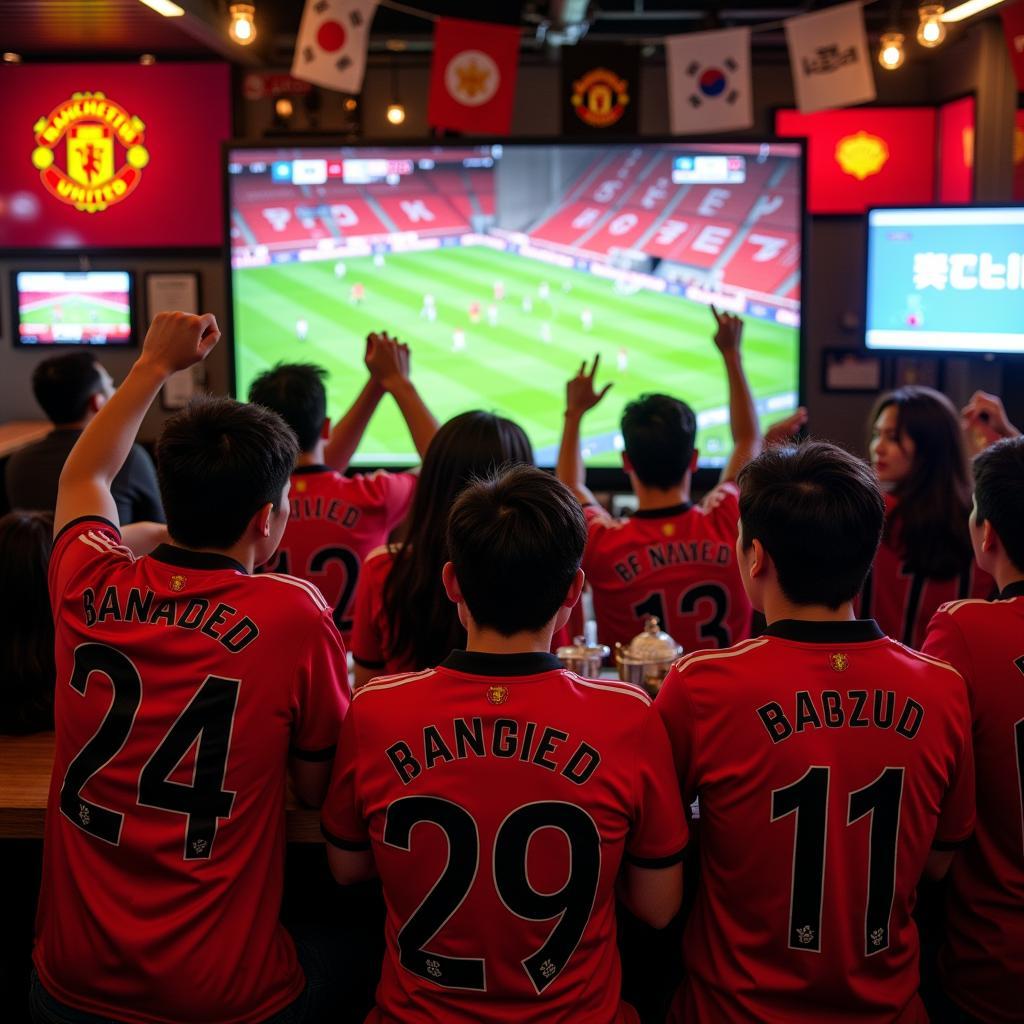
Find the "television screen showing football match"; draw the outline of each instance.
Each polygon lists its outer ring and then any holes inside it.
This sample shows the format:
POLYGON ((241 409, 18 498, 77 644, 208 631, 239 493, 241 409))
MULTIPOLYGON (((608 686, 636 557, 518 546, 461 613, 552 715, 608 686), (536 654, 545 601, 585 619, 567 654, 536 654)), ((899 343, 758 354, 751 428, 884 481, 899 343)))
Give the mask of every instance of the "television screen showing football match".
MULTIPOLYGON (((328 369, 329 415, 339 417, 367 379, 363 359, 367 333, 384 329, 413 346, 413 379, 440 421, 478 407, 517 419, 531 436, 539 465, 555 464, 567 382, 583 361, 601 355, 598 383, 615 383, 607 398, 584 419, 584 454, 590 467, 621 465, 619 422, 625 403, 645 392, 662 391, 686 399, 696 411, 702 466, 722 466, 730 451, 725 370, 712 341, 714 325, 709 303, 745 318, 744 360, 763 423, 773 423, 798 405, 801 295, 802 149, 794 143, 695 144, 687 142, 604 145, 520 144, 433 147, 232 149, 227 155, 236 394, 244 398, 254 377, 279 361, 312 361, 328 369)), ((415 450, 393 402, 378 408, 354 462, 395 467, 416 461, 415 450)))
POLYGON ((125 271, 68 272, 64 271, 22 271, 14 275, 17 324, 16 343, 27 346, 68 345, 129 345, 133 340, 131 305, 131 274, 125 271))

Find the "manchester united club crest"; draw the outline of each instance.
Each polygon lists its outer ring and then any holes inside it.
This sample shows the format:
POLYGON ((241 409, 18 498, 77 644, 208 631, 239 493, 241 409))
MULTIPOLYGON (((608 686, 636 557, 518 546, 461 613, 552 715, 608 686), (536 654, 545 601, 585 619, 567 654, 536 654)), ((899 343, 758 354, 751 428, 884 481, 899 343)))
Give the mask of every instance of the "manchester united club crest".
POLYGON ((33 128, 36 145, 31 158, 46 189, 58 200, 84 212, 100 212, 124 200, 139 184, 143 170, 149 162, 149 154, 144 145, 145 123, 100 91, 74 94, 36 122, 33 128))
POLYGON ((186 577, 182 575, 176 574, 170 577, 169 585, 171 590, 177 593, 183 591, 186 585, 187 581, 186 577))
POLYGON ((494 705, 502 705, 508 701, 510 693, 509 689, 504 686, 494 685, 487 688, 486 695, 488 702, 494 705))
POLYGON ((838 652, 830 655, 829 660, 830 666, 834 672, 845 672, 849 666, 849 661, 847 657, 844 653, 838 652))
POLYGON ((619 122, 623 116, 630 101, 628 82, 607 68, 597 67, 573 82, 573 91, 570 101, 578 117, 586 124, 593 127, 607 128, 619 122))
POLYGON ((498 65, 490 55, 480 50, 465 50, 456 54, 449 62, 444 73, 445 86, 450 95, 460 103, 466 106, 475 107, 486 103, 494 97, 499 88, 501 77, 498 65))
POLYGON ((838 141, 835 151, 835 158, 843 172, 861 181, 881 171, 890 158, 889 148, 884 140, 862 130, 853 135, 847 136, 838 141))

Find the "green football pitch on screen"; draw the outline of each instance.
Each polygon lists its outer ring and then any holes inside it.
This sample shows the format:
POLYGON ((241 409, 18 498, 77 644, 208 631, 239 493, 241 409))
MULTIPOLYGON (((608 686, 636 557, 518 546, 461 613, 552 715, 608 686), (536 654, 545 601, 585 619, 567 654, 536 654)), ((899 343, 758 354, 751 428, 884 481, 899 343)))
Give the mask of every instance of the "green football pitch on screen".
MULTIPOLYGON (((646 392, 664 392, 687 400, 699 415, 698 444, 705 462, 720 463, 730 451, 726 377, 721 357, 711 341, 716 326, 708 308, 679 296, 643 290, 624 294, 614 281, 484 247, 450 247, 429 251, 335 260, 303 261, 234 270, 235 352, 238 397, 244 399, 253 378, 278 362, 313 362, 328 370, 329 416, 339 419, 368 378, 363 361, 367 333, 386 330, 412 347, 412 379, 441 422, 466 410, 485 409, 518 421, 528 433, 540 465, 553 465, 561 431, 566 382, 585 360, 602 357, 596 384, 615 383, 610 393, 583 421, 583 442, 588 466, 620 466, 619 419, 626 403, 646 392)), ((747 317, 741 350, 763 425, 779 420, 796 406, 799 329, 747 317)), ((374 416, 353 462, 357 465, 402 465, 414 460, 411 440, 393 400, 386 397, 374 416)))

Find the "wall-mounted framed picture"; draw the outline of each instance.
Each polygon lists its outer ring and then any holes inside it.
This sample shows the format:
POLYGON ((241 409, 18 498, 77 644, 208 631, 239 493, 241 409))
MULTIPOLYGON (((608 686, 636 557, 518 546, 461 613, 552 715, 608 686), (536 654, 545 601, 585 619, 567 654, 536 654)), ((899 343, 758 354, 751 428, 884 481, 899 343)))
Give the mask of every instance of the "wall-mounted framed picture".
POLYGON ((882 386, 883 369, 881 357, 873 354, 866 355, 863 351, 855 349, 827 348, 823 350, 822 377, 822 388, 824 392, 869 393, 879 392, 882 386))
MULTIPOLYGON (((150 272, 145 275, 146 315, 147 326, 151 324, 158 312, 179 311, 198 314, 200 307, 200 281, 198 271, 175 271, 170 272, 150 272)), ((197 372, 202 373, 194 367, 175 374, 166 382, 161 392, 161 406, 168 411, 184 408, 195 394, 197 387, 197 372)))

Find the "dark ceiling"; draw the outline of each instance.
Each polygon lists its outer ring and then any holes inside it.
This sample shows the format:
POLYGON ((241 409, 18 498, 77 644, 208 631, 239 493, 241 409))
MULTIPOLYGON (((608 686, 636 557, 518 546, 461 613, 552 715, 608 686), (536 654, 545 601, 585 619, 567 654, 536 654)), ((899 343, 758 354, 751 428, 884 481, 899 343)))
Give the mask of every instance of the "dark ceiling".
MULTIPOLYGON (((94 59, 152 53, 160 57, 222 57, 246 66, 280 66, 289 62, 303 6, 302 0, 255 0, 258 37, 254 46, 244 48, 231 43, 227 36, 227 0, 177 0, 187 13, 183 18, 164 18, 136 0, 0 0, 0 50, 17 52, 28 58, 50 57, 94 59)), ((683 31, 731 25, 758 25, 830 5, 835 1, 738 0, 697 4, 674 0, 593 0, 589 5, 587 38, 640 42, 683 31)), ((432 22, 400 9, 408 5, 431 14, 501 21, 524 26, 524 52, 545 50, 543 25, 558 27, 565 9, 588 7, 583 0, 536 0, 527 4, 514 0, 413 0, 407 5, 383 0, 372 23, 371 51, 403 49, 411 53, 430 49, 432 22)), ((866 7, 869 31, 881 31, 891 16, 892 2, 877 0, 866 7)), ((782 31, 755 36, 757 46, 782 46, 782 31)), ((911 18, 913 4, 907 1, 904 14, 911 18)))

